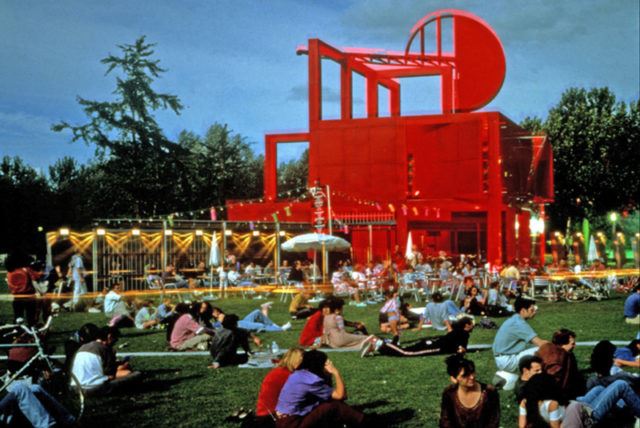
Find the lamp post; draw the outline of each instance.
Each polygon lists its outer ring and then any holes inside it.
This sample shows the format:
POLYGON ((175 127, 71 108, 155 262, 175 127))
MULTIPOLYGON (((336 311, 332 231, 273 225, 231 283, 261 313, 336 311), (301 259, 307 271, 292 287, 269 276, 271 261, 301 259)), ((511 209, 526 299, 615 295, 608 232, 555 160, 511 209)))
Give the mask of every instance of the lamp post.
POLYGON ((533 215, 532 215, 529 222, 529 229, 531 237, 531 247, 530 258, 531 258, 535 257, 536 251, 536 244, 537 236, 539 232, 538 227, 538 218, 533 215))
POLYGON ((612 212, 611 214, 610 212, 609 218, 612 223, 612 242, 616 237, 616 232, 615 234, 616 228, 616 224, 618 217, 616 212, 612 212))

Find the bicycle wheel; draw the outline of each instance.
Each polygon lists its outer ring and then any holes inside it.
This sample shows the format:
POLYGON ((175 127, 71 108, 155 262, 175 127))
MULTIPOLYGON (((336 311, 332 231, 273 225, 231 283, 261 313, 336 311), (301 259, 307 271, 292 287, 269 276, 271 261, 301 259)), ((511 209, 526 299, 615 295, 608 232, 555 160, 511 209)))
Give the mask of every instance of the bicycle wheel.
POLYGON ((56 362, 53 375, 41 383, 45 388, 67 411, 79 421, 84 411, 84 394, 77 379, 72 373, 68 372, 56 362))
POLYGON ((581 302, 585 301, 589 299, 591 295, 590 289, 586 286, 582 284, 566 284, 564 290, 564 297, 566 301, 572 303, 577 302, 581 302))

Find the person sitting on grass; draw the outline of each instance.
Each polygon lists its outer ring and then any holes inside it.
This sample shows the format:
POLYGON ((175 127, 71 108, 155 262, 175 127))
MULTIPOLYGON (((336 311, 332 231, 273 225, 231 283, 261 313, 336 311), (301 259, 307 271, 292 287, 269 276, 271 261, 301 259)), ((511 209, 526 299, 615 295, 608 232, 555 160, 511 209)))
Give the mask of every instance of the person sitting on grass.
POLYGON ((640 352, 640 339, 633 339, 627 346, 621 347, 617 347, 614 353, 614 365, 619 368, 629 367, 633 368, 638 369, 640 368, 640 359, 638 359, 640 352))
POLYGON ((522 390, 528 381, 534 376, 543 372, 543 361, 538 355, 529 355, 521 358, 519 362, 519 376, 515 383, 514 392, 515 397, 518 404, 522 401, 522 390))
POLYGON ((430 321, 432 328, 443 331, 444 330, 451 331, 451 324, 450 319, 454 318, 463 312, 457 307, 453 301, 449 300, 445 300, 440 292, 434 292, 431 297, 432 301, 427 304, 422 315, 422 321, 417 329, 419 330, 421 326, 424 322, 430 321))
MULTIPOLYGON (((400 357, 415 357, 458 353, 463 355, 467 349, 469 337, 474 327, 473 320, 468 317, 464 317, 453 323, 452 330, 443 336, 421 338, 410 342, 402 347, 392 343, 382 343, 377 350, 380 355, 400 357)), ((373 354, 373 352, 363 353, 363 357, 367 355, 373 354)))
POLYGON ((332 299, 330 306, 330 313, 324 317, 323 324, 323 344, 333 348, 360 349, 366 342, 375 344, 376 338, 373 336, 367 336, 360 334, 356 334, 348 333, 345 329, 346 323, 342 315, 344 304, 344 299, 332 299))
POLYGON ((640 325, 640 279, 638 279, 635 285, 632 290, 632 292, 626 299, 624 305, 624 311, 625 323, 633 325, 640 325))
POLYGON ((193 318, 189 311, 189 306, 185 303, 180 303, 176 305, 175 312, 179 315, 173 326, 170 337, 170 347, 172 350, 183 351, 197 349, 206 350, 212 337, 215 333, 213 330, 199 325, 193 318))
POLYGON ((553 376, 566 399, 574 399, 585 392, 586 384, 584 379, 578 370, 576 358, 572 352, 576 345, 576 335, 573 331, 563 328, 553 333, 552 342, 543 344, 536 353, 543 361, 544 372, 553 376))
POLYGON ((81 346, 76 353, 72 365, 72 372, 86 394, 106 395, 119 389, 123 389, 140 380, 142 373, 131 370, 128 360, 117 361, 114 346, 120 336, 119 330, 115 327, 103 327, 98 331, 96 340, 81 346))
POLYGON ((633 390, 625 380, 617 380, 607 386, 597 386, 588 391, 584 396, 579 397, 567 407, 562 425, 563 428, 581 428, 595 426, 628 426, 631 418, 640 418, 640 395, 633 390))
POLYGON ((486 311, 485 306, 486 299, 485 299, 477 286, 474 285, 469 288, 463 301, 463 306, 462 304, 461 310, 467 314, 480 316, 481 315, 485 315, 486 311))
POLYGON ((315 344, 320 346, 323 334, 323 327, 324 317, 332 313, 330 308, 332 299, 331 297, 324 300, 319 303, 319 310, 310 316, 305 323, 299 337, 298 343, 302 346, 309 347, 315 344))
POLYGON ((440 419, 439 424, 440 428, 500 428, 500 405, 498 392, 493 386, 477 382, 475 366, 473 362, 458 355, 452 355, 446 359, 447 371, 453 384, 446 387, 442 394, 440 419))
POLYGON ((384 292, 385 301, 379 312, 379 325, 381 333, 391 333, 393 336, 392 343, 396 344, 399 342, 400 332, 399 333, 400 325, 400 303, 397 292, 393 289, 389 289, 384 292))
POLYGON ((136 328, 142 330, 150 329, 154 327, 159 324, 159 322, 155 315, 155 311, 153 309, 153 302, 149 300, 143 300, 137 299, 133 302, 137 308, 137 312, 134 321, 136 328))
POLYGON ((122 285, 120 281, 117 281, 110 285, 109 291, 106 295, 104 301, 104 313, 109 320, 109 325, 120 328, 125 327, 130 327, 134 326, 134 319, 131 315, 132 311, 121 293, 122 289, 122 285))
POLYGON ((565 407, 567 403, 553 377, 544 373, 533 375, 521 391, 521 400, 519 404, 519 413, 518 428, 534 428, 541 427, 560 428, 564 417, 565 407))
POLYGON ((243 328, 250 331, 257 332, 265 331, 268 332, 280 332, 289 330, 291 327, 290 321, 280 327, 269 318, 269 312, 272 306, 272 302, 267 302, 261 305, 260 309, 257 309, 251 312, 241 320, 238 322, 239 327, 243 328))
POLYGON ((212 369, 227 366, 236 366, 247 362, 251 353, 249 342, 250 335, 248 331, 238 327, 238 317, 234 314, 227 314, 222 321, 222 328, 217 330, 211 342, 210 352, 213 362, 208 367, 212 369), (245 352, 241 354, 236 353, 238 348, 242 348, 245 352))
POLYGON ((489 286, 488 294, 486 302, 486 312, 488 316, 497 317, 509 316, 513 315, 513 306, 508 303, 508 299, 501 290, 499 281, 493 281, 489 286))
POLYGON ((303 289, 293 298, 289 306, 289 313, 293 319, 304 319, 310 316, 318 310, 309 304, 309 299, 311 298, 312 294, 311 290, 307 289, 303 289))
POLYGON ((590 366, 591 370, 594 374, 587 379, 587 391, 597 386, 607 386, 617 380, 624 380, 636 389, 640 388, 640 378, 634 374, 622 370, 614 366, 614 355, 617 349, 609 340, 602 340, 596 344, 592 351, 590 358, 590 366))
POLYGON ((165 323, 165 321, 169 316, 173 314, 174 305, 172 299, 168 297, 162 298, 162 303, 157 307, 156 312, 156 317, 160 323, 165 323))
POLYGON ((532 355, 537 351, 538 347, 549 342, 540 338, 527 322, 527 320, 531 319, 537 314, 537 307, 533 299, 518 297, 514 303, 515 314, 505 321, 497 331, 492 348, 496 365, 498 369, 511 373, 517 373, 519 359, 526 355, 532 355))
POLYGON ((276 407, 281 390, 289 377, 300 365, 302 361, 304 353, 304 349, 297 347, 289 349, 282 357, 275 368, 268 372, 262 382, 258 396, 257 401, 254 420, 252 426, 255 428, 275 427, 275 423, 276 407))
POLYGON ((212 305, 208 302, 201 302, 197 301, 192 303, 190 310, 190 312, 193 317, 201 326, 209 328, 213 328, 213 324, 215 321, 213 313, 213 309, 212 305))
POLYGON ((32 426, 37 428, 60 427, 69 427, 76 426, 76 418, 59 402, 41 386, 25 380, 16 380, 6 387, 7 394, 0 401, 0 426, 7 427, 17 427, 32 426))
POLYGON ((276 407, 276 428, 335 426, 363 427, 368 425, 364 414, 348 405, 344 401, 347 397, 346 387, 343 379, 339 371, 327 357, 325 353, 316 350, 312 350, 304 353, 302 361, 298 369, 290 375, 281 390, 276 407), (331 386, 332 377, 334 386, 331 386))

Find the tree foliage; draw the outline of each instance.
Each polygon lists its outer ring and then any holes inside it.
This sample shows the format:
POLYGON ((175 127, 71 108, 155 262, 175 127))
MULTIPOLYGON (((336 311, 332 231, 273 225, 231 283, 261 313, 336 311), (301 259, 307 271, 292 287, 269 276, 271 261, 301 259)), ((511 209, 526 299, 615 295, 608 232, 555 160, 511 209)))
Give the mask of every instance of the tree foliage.
POLYGON ((640 170, 637 163, 640 158, 640 118, 638 101, 628 104, 616 101, 615 95, 607 87, 593 89, 571 88, 563 93, 558 104, 551 109, 545 122, 537 118, 526 118, 521 125, 532 132, 545 131, 553 148, 554 167, 555 200, 549 211, 556 225, 564 224, 567 218, 583 218, 600 216, 612 210, 637 209, 640 192, 640 170))
POLYGON ((307 148, 301 155, 300 159, 291 160, 287 162, 283 163, 278 166, 278 188, 280 194, 285 193, 293 197, 296 197, 301 195, 307 191, 308 183, 309 150, 307 148))
POLYGON ((72 125, 64 121, 52 126, 53 131, 71 130, 74 141, 81 140, 88 144, 96 144, 101 162, 98 173, 102 173, 103 180, 100 184, 101 197, 112 202, 111 207, 104 207, 103 216, 130 214, 145 216, 172 209, 179 202, 172 198, 174 182, 171 178, 177 176, 182 168, 182 153, 179 146, 168 140, 154 117, 154 111, 169 109, 178 115, 183 107, 176 95, 155 92, 152 83, 165 71, 153 57, 153 44, 145 43, 145 37, 141 37, 131 45, 119 45, 122 56, 110 55, 100 61, 107 66, 106 76, 115 71, 116 86, 114 91, 115 101, 91 101, 78 96, 78 101, 89 121, 82 125, 72 125))

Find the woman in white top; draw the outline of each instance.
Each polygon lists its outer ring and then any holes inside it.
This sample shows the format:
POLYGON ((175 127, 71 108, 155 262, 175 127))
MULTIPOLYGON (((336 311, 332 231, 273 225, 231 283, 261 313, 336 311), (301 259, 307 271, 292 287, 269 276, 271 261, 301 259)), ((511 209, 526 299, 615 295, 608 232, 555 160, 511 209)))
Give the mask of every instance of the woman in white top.
POLYGON ((523 387, 521 397, 523 397, 519 404, 519 428, 541 428, 543 427, 560 428, 564 415, 566 402, 562 399, 560 389, 552 376, 542 373, 533 376, 523 387))

